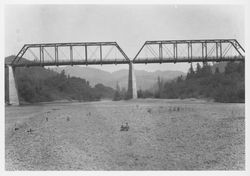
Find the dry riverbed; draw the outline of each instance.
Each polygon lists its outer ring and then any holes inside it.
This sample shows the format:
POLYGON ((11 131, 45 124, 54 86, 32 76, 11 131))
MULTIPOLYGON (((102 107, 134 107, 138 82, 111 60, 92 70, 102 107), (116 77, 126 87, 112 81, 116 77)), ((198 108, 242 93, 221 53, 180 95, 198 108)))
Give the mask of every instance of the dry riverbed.
POLYGON ((33 106, 9 107, 5 107, 5 156, 6 170, 244 170, 245 168, 245 104, 232 104, 214 103, 197 100, 154 100, 148 99, 140 100, 113 102, 69 103, 45 104, 31 105, 33 106), (121 125, 127 122, 129 126, 129 131, 120 131, 121 125))

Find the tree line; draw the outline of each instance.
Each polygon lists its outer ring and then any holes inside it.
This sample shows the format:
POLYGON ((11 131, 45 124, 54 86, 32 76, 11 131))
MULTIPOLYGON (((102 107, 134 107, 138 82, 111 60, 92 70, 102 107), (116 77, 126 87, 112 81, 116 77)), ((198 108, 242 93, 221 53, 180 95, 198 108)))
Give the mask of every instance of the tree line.
POLYGON ((97 84, 93 87, 90 86, 89 81, 81 78, 73 77, 66 75, 64 70, 60 73, 55 72, 51 70, 39 67, 33 68, 16 68, 15 73, 16 80, 18 87, 18 92, 20 101, 28 102, 32 103, 65 99, 71 100, 88 101, 94 101, 99 100, 104 98, 108 98, 112 99, 115 92, 114 88, 107 87, 101 84, 97 84))
POLYGON ((182 99, 187 98, 203 98, 212 99, 217 102, 245 102, 245 67, 244 62, 231 62, 227 63, 226 67, 224 72, 220 72, 218 67, 216 67, 214 73, 212 70, 212 66, 205 62, 202 65, 197 62, 196 69, 194 69, 192 63, 186 76, 187 77, 180 76, 176 79, 168 82, 163 82, 159 76, 157 80, 158 90, 155 92, 138 90, 138 98, 169 98, 171 99, 178 98, 182 99))
MULTIPOLYGON (((225 71, 221 72, 217 66, 213 72, 212 69, 214 67, 206 63, 201 64, 197 63, 195 69, 192 63, 186 76, 180 76, 176 79, 171 81, 165 82, 159 77, 157 79, 157 84, 158 90, 153 92, 149 90, 138 90, 138 98, 170 98, 168 99, 178 98, 182 99, 187 98, 205 98, 212 99, 217 102, 245 102, 245 67, 244 62, 230 62, 225 66, 225 71)), ((125 88, 121 89, 117 83, 116 91, 113 88, 107 87, 102 84, 98 84, 93 87, 91 87, 88 81, 84 79, 66 75, 64 69, 60 74, 51 70, 43 68, 16 68, 15 74, 18 88, 19 97, 21 101, 30 102, 35 102, 50 101, 62 99, 85 101, 92 101, 107 98, 117 100, 127 99, 127 92, 125 88)))

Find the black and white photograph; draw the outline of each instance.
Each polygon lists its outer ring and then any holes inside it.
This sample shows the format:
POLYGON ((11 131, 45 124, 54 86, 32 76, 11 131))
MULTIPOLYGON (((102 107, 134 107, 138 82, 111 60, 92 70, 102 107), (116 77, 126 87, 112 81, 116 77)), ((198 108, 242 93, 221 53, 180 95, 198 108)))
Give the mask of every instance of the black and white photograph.
POLYGON ((81 4, 47 3, 31 4, 21 4, 7 3, 3 4, 4 54, 2 58, 3 94, 3 127, 4 153, 3 157, 4 171, 10 174, 14 171, 161 171, 246 171, 246 117, 245 78, 246 20, 246 7, 244 3, 212 4, 152 4, 153 0, 151 4, 81 4))

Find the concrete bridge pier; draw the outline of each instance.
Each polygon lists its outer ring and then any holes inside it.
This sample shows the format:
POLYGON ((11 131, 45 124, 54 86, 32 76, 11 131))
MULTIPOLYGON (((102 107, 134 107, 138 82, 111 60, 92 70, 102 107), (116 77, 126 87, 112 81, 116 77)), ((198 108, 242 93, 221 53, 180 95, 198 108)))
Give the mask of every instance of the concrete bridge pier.
POLYGON ((8 104, 11 105, 20 105, 18 94, 17 83, 16 85, 15 73, 14 75, 15 70, 13 66, 8 65, 6 68, 7 70, 6 80, 7 79, 5 83, 6 83, 6 90, 5 94, 8 96, 6 96, 8 104))
POLYGON ((136 79, 134 71, 134 66, 132 62, 130 62, 129 65, 129 70, 128 83, 128 87, 127 98, 130 99, 136 99, 137 97, 137 90, 136 83, 136 79))

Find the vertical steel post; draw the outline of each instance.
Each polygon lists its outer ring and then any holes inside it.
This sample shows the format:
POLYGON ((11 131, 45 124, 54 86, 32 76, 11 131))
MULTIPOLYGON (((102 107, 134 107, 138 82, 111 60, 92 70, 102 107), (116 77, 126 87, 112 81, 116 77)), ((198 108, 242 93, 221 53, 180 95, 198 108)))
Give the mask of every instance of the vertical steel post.
POLYGON ((205 49, 205 58, 207 58, 207 43, 205 41, 204 45, 205 49))
POLYGON ((44 48, 42 47, 40 48, 41 52, 41 63, 43 66, 44 60, 44 48))
POLYGON ((100 60, 102 66, 102 45, 100 43, 100 60))
POLYGON ((42 46, 40 46, 39 49, 39 55, 40 63, 41 65, 42 55, 42 48, 41 50, 42 46))
POLYGON ((192 59, 192 43, 190 43, 191 55, 191 61, 192 59))
POLYGON ((177 44, 177 43, 174 43, 173 45, 174 57, 176 63, 176 61, 178 56, 178 52, 177 49, 178 51, 177 44))
POLYGON ((176 54, 176 61, 178 57, 178 46, 176 42, 175 46, 175 50, 176 52, 175 56, 176 54))
POLYGON ((85 45, 85 61, 87 65, 87 45, 85 45))
POLYGON ((202 47, 202 60, 204 57, 204 43, 203 42, 201 43, 202 47))
POLYGON ((58 46, 55 46, 55 62, 57 66, 58 64, 58 46))
POLYGON ((162 45, 162 43, 160 43, 159 46, 159 52, 160 64, 162 62, 163 58, 162 45))
POLYGON ((190 61, 191 63, 192 55, 192 43, 188 43, 188 58, 190 61))
POLYGON ((70 46, 70 57, 71 65, 73 65, 73 48, 71 44, 70 46))
POLYGON ((218 59, 218 43, 216 41, 215 45, 216 43, 216 59, 218 59))
POLYGON ((222 58, 222 43, 220 41, 220 58, 222 58))
POLYGON ((175 60, 175 44, 173 44, 173 57, 175 60))

